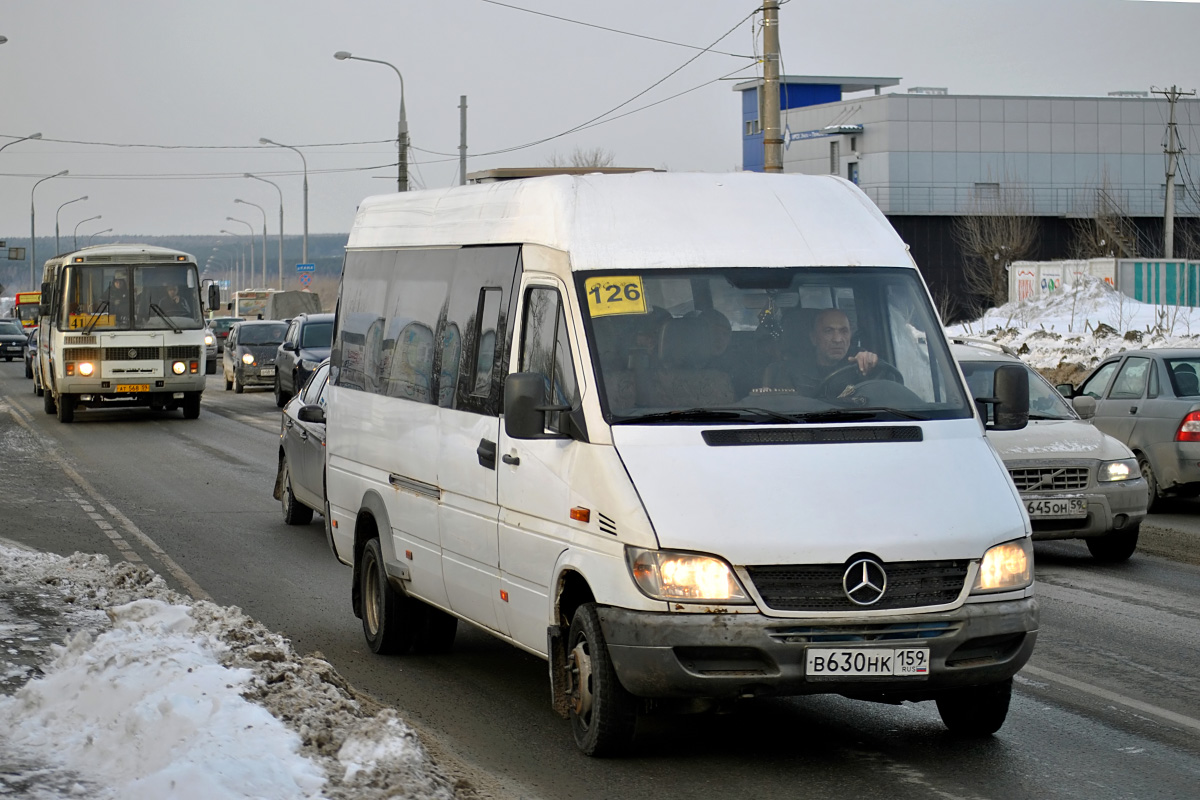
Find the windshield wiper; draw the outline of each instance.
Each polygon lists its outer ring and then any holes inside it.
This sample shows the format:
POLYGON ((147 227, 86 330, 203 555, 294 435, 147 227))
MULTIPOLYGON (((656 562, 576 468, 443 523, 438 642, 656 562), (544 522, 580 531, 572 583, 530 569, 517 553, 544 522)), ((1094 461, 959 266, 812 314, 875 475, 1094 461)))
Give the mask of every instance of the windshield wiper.
POLYGON ((174 333, 178 334, 182 332, 161 309, 156 303, 150 303, 149 308, 161 318, 172 329, 174 333))
POLYGON ((82 335, 90 335, 94 327, 98 322, 100 317, 107 309, 109 304, 107 300, 103 300, 96 312, 94 312, 84 330, 82 335))
POLYGON ((793 416, 761 408, 736 406, 732 407, 701 407, 646 414, 617 420, 617 424, 624 423, 710 421, 746 421, 750 420, 757 421, 767 420, 775 422, 793 423, 796 421, 793 416))
POLYGON ((794 415, 797 421, 810 422, 833 422, 862 420, 875 418, 882 414, 893 414, 906 419, 921 421, 928 421, 928 417, 890 407, 864 407, 851 409, 834 409, 823 411, 798 414, 794 415))

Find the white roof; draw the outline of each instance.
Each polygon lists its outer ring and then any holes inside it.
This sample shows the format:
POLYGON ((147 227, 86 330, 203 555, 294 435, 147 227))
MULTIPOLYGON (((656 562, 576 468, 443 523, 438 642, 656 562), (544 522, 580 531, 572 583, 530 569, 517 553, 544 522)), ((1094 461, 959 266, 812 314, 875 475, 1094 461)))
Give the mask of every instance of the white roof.
POLYGON ((622 175, 553 176, 370 197, 358 209, 346 248, 359 249, 480 244, 538 244, 569 252, 573 270, 730 266, 914 266, 904 244, 879 210, 854 184, 835 176, 642 172, 622 175))
POLYGON ((131 254, 140 254, 155 258, 171 258, 175 256, 186 256, 188 261, 194 262, 195 258, 191 254, 177 250, 158 246, 138 243, 105 243, 101 244, 86 246, 70 252, 61 254, 61 256, 121 256, 131 254))

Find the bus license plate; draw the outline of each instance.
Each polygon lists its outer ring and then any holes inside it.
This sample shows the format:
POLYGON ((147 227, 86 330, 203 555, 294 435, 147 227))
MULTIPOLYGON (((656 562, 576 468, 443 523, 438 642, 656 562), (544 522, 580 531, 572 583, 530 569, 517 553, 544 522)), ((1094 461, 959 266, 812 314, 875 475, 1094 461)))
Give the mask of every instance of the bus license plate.
POLYGON ((1083 498, 1048 498, 1026 501, 1027 514, 1032 518, 1076 518, 1087 517, 1087 501, 1083 498))
POLYGON ((806 676, 810 678, 928 677, 929 669, 929 648, 845 648, 839 649, 809 648, 806 652, 806 676))
POLYGON ((150 391, 150 386, 147 384, 118 384, 115 388, 116 393, 131 393, 146 392, 150 391))

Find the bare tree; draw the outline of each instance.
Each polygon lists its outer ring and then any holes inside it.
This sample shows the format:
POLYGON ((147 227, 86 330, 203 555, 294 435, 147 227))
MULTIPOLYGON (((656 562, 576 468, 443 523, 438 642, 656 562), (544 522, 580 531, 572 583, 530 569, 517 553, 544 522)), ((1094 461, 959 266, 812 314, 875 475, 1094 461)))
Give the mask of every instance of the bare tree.
POLYGON ((612 166, 615 160, 615 155, 607 149, 600 147, 586 149, 576 146, 570 155, 565 158, 556 152, 551 154, 545 165, 552 167, 573 167, 578 168, 595 167, 599 168, 612 166))
POLYGON ((1008 301, 1008 271, 1011 263, 1028 257, 1035 251, 1040 225, 1031 212, 1031 198, 1023 186, 1010 186, 1006 188, 995 186, 985 194, 975 194, 966 213, 955 217, 951 232, 966 260, 964 279, 968 291, 986 298, 992 305, 999 306, 1008 301))

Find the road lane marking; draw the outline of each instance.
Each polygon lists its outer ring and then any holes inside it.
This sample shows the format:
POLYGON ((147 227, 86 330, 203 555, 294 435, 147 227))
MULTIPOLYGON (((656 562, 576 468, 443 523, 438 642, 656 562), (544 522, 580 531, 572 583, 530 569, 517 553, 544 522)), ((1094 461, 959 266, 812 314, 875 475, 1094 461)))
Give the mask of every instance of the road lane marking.
MULTIPOLYGON (((57 447, 32 427, 30 418, 24 410, 12 404, 6 405, 15 422, 22 427, 40 442, 46 455, 91 499, 95 506, 100 507, 130 535, 150 551, 167 572, 174 577, 189 595, 198 600, 212 600, 211 596, 200 587, 157 543, 141 530, 118 509, 110 503, 77 471, 72 467, 58 451, 57 447)), ((122 553, 138 554, 114 531, 104 531, 122 553), (114 533, 120 539, 127 549, 122 549, 113 538, 114 533)), ((0 404, 0 409, 4 408, 5 404, 0 404)))
POLYGON ((79 492, 72 488, 68 488, 65 493, 68 498, 78 503, 88 516, 112 542, 126 560, 137 563, 145 563, 141 556, 137 553, 101 514, 95 512, 94 508, 79 492))
POLYGON ((1037 667, 1026 664, 1021 673, 1047 681, 1059 684, 1130 709, 1195 732, 1200 733, 1200 720, 1149 704, 1124 695, 1037 667))

